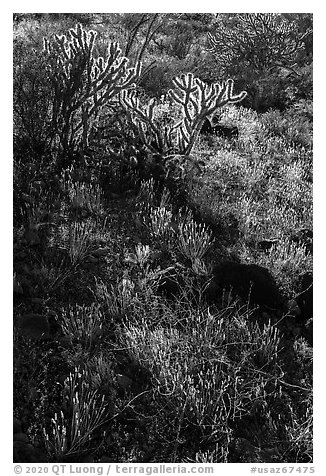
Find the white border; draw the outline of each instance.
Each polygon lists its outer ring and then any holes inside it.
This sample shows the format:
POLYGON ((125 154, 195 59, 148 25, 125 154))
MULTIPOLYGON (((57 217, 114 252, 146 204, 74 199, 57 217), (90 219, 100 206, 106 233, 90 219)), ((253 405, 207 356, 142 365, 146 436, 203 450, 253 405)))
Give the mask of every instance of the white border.
MULTIPOLYGON (((12 257, 12 100, 12 14, 32 12, 106 12, 110 13, 130 12, 210 12, 217 10, 222 13, 231 12, 290 12, 314 14, 314 279, 315 285, 314 306, 314 388, 315 392, 314 403, 314 464, 317 474, 322 474, 322 469, 325 465, 325 398, 325 355, 323 351, 325 347, 325 316, 323 295, 326 282, 324 250, 326 241, 325 233, 326 199, 324 192, 326 185, 325 163, 326 159, 324 137, 326 127, 325 82, 325 71, 324 67, 326 39, 325 37, 326 25, 324 2, 311 1, 307 2, 300 1, 246 2, 198 2, 190 4, 186 1, 172 2, 165 2, 160 5, 153 2, 133 2, 120 0, 119 2, 92 2, 90 7, 89 3, 61 1, 47 3, 43 1, 16 1, 6 5, 3 12, 0 31, 2 49, 1 100, 1 156, 0 160, 1 176, 0 198, 2 223, 1 248, 4 264, 1 268, 1 285, 2 295, 5 299, 5 304, 2 308, 1 321, 4 340, 1 344, 1 355, 2 399, 1 452, 5 461, 1 462, 4 474, 13 475, 11 430, 12 424, 12 257)), ((226 474, 249 474, 249 468, 253 465, 241 464, 217 465, 216 471, 226 474)))

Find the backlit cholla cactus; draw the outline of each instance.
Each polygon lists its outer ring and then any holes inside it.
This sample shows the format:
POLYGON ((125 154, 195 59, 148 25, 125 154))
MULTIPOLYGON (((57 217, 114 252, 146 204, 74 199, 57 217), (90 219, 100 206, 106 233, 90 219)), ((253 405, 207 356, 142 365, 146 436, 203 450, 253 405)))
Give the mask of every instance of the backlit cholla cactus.
POLYGON ((168 96, 181 110, 182 114, 181 119, 177 118, 173 123, 162 126, 155 118, 156 101, 152 100, 146 105, 142 107, 134 91, 123 91, 120 96, 121 103, 132 112, 134 123, 138 128, 143 143, 153 152, 159 152, 163 157, 171 153, 180 155, 189 156, 206 117, 210 116, 220 107, 226 104, 240 102, 246 95, 245 90, 238 95, 233 94, 233 80, 229 79, 225 82, 209 85, 194 76, 192 72, 173 79, 174 89, 169 91, 168 96))
POLYGON ((199 79, 194 77, 191 73, 178 77, 174 78, 173 82, 175 89, 169 91, 170 96, 179 104, 182 106, 184 118, 178 129, 178 148, 181 154, 189 155, 206 117, 211 116, 218 108, 227 104, 240 102, 246 95, 245 90, 234 96, 233 89, 234 82, 230 79, 222 82, 221 84, 217 83, 209 85, 199 79))
POLYGON ((159 153, 164 156, 175 151, 176 139, 177 134, 176 131, 180 125, 180 121, 174 124, 168 124, 162 125, 155 116, 155 110, 159 103, 154 98, 146 105, 142 106, 138 97, 135 91, 128 91, 124 90, 120 95, 120 103, 131 113, 133 122, 137 130, 144 145, 153 153, 159 153))
POLYGON ((69 30, 69 34, 61 36, 56 35, 52 41, 44 39, 44 49, 49 58, 49 78, 52 82, 53 88, 52 126, 57 132, 61 148, 64 153, 75 149, 82 144, 82 150, 87 147, 92 134, 92 129, 103 107, 111 104, 119 93, 123 90, 133 87, 135 82, 140 76, 141 66, 138 62, 134 68, 128 68, 128 59, 122 55, 118 43, 114 42, 109 45, 105 57, 94 57, 93 52, 97 34, 94 30, 86 32, 80 24, 73 29, 69 30))

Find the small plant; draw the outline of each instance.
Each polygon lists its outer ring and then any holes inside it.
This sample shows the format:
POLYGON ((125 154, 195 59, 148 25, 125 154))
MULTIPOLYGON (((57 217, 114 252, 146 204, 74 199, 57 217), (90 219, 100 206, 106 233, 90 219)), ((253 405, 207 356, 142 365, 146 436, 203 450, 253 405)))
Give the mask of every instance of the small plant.
POLYGON ((90 213, 100 213, 102 209, 102 193, 101 189, 99 185, 90 183, 90 184, 78 182, 77 183, 73 183, 69 191, 71 206, 74 210, 84 210, 90 213))
POLYGON ((125 271, 123 277, 120 281, 117 288, 117 301, 119 302, 122 309, 126 309, 132 302, 135 292, 135 283, 129 278, 128 271, 125 271))
POLYGON ((72 343, 80 343, 84 349, 91 351, 94 346, 101 336, 102 335, 103 317, 97 305, 87 306, 79 306, 77 305, 73 307, 63 311, 61 316, 60 323, 64 335, 70 339, 72 343))
POLYGON ((91 226, 89 222, 84 222, 80 223, 76 222, 70 225, 69 234, 69 254, 72 264, 75 265, 83 261, 88 254, 90 244, 89 241, 89 237, 91 229, 91 226))
POLYGON ((106 314, 114 321, 118 320, 121 316, 122 310, 119 293, 116 288, 112 285, 109 286, 100 279, 95 276, 95 289, 93 293, 97 301, 106 314))
POLYGON ((53 292, 61 286, 71 276, 73 269, 72 271, 71 265, 67 267, 63 261, 56 266, 50 265, 42 261, 39 267, 34 268, 33 273, 39 285, 44 292, 49 293, 53 292))
POLYGON ((102 353, 95 356, 91 359, 87 361, 86 365, 87 371, 87 377, 89 382, 92 389, 99 391, 102 389, 109 387, 111 390, 114 380, 114 374, 113 361, 106 355, 102 353))
POLYGON ((139 244, 135 246, 135 253, 130 253, 126 256, 125 261, 133 264, 138 265, 143 269, 145 265, 148 261, 151 253, 149 245, 145 245, 139 244))
POLYGON ((60 413, 56 413, 51 422, 52 426, 52 431, 48 432, 44 427, 43 431, 46 448, 50 457, 55 459, 55 461, 62 461, 66 457, 78 454, 86 450, 90 442, 95 431, 105 422, 107 413, 107 406, 104 400, 104 396, 101 397, 97 391, 90 388, 85 371, 75 368, 66 379, 64 383, 63 391, 66 414, 61 409, 60 413))
POLYGON ((192 263, 198 263, 198 260, 201 261, 203 257, 213 242, 212 238, 212 234, 205 224, 198 224, 192 220, 184 225, 179 226, 179 248, 181 252, 186 258, 190 259, 192 263))
POLYGON ((170 225, 172 218, 172 212, 164 207, 160 207, 151 209, 150 218, 150 231, 154 238, 160 238, 167 234, 171 230, 170 225))
POLYGON ((312 404, 313 398, 312 390, 311 388, 305 400, 306 412, 300 419, 292 412, 292 421, 285 428, 290 445, 289 451, 291 451, 297 459, 303 456, 303 461, 313 462, 313 414, 312 410, 313 406, 312 404))
MULTIPOLYGON (((279 351, 279 335, 277 330, 268 323, 263 330, 249 322, 251 312, 234 304, 213 314, 209 309, 196 308, 187 300, 179 301, 178 309, 169 315, 167 308, 159 323, 155 324, 143 316, 138 323, 126 322, 120 329, 121 342, 134 360, 151 372, 155 383, 154 398, 155 402, 161 409, 160 418, 164 420, 164 412, 169 416, 169 420, 174 422, 171 438, 172 461, 176 461, 180 458, 179 442, 183 441, 180 450, 184 456, 184 445, 195 441, 208 442, 217 441, 221 450, 215 454, 216 462, 230 462, 229 456, 233 432, 230 427, 231 421, 233 428, 242 428, 244 420, 258 413, 264 418, 268 419, 268 402, 278 390, 282 374, 277 356, 279 351)), ((263 435, 257 435, 258 442, 263 435)))

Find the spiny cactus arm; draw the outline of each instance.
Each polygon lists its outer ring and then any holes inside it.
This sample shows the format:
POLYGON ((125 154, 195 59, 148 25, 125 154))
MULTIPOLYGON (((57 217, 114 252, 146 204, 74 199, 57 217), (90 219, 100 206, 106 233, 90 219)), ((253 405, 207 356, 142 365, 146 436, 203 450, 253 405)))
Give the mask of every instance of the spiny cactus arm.
POLYGON ((185 92, 183 93, 189 92, 189 94, 194 93, 195 93, 196 89, 196 85, 194 83, 194 76, 191 72, 187 74, 181 75, 182 76, 173 78, 173 83, 179 90, 185 92))
POLYGON ((234 86, 234 82, 231 78, 226 81, 226 89, 224 103, 223 105, 227 103, 236 103, 241 101, 246 97, 247 93, 246 91, 242 91, 238 94, 234 94, 233 91, 234 86))
POLYGON ((126 68, 126 70, 125 74, 127 74, 126 78, 124 78, 124 82, 122 86, 124 88, 130 87, 133 84, 138 80, 141 74, 142 65, 140 62, 136 63, 135 67, 130 68, 126 68))
POLYGON ((208 85, 199 79, 194 77, 191 73, 173 79, 173 83, 176 89, 168 91, 172 99, 182 106, 184 119, 178 130, 177 139, 180 152, 185 154, 189 154, 200 131, 202 125, 206 117, 212 114, 218 108, 228 103, 235 103, 240 101, 247 95, 244 91, 236 95, 233 92, 233 80, 228 80, 224 82, 208 85))
POLYGON ((146 147, 150 148, 150 144, 148 142, 147 129, 142 122, 138 122, 137 125, 137 132, 139 135, 141 141, 146 147))
POLYGON ((247 93, 243 91, 238 94, 233 94, 234 81, 231 79, 222 82, 222 84, 216 83, 209 86, 198 79, 196 79, 199 91, 200 102, 201 106, 200 108, 205 117, 210 115, 218 108, 228 103, 235 103, 239 102, 244 99, 247 93))
POLYGON ((75 29, 73 28, 69 30, 70 33, 72 37, 76 40, 75 44, 84 49, 84 48, 89 46, 90 44, 94 45, 94 41, 97 35, 97 31, 91 30, 87 32, 83 29, 82 25, 80 23, 75 26, 75 29))
POLYGON ((139 99, 136 96, 135 91, 130 91, 123 90, 119 96, 121 104, 134 113, 136 121, 139 121, 150 127, 150 128, 154 133, 158 133, 159 131, 154 121, 153 114, 154 114, 155 100, 151 100, 148 105, 147 105, 142 108, 140 105, 139 99))
POLYGON ((122 105, 128 110, 132 111, 135 115, 135 119, 143 122, 146 123, 148 119, 145 112, 141 109, 139 100, 136 96, 136 95, 135 91, 122 90, 120 94, 119 95, 119 100, 122 105))
POLYGON ((142 143, 152 152, 156 154, 166 155, 171 150, 175 148, 175 142, 176 130, 180 123, 178 124, 161 126, 155 117, 155 109, 157 105, 157 101, 153 98, 147 105, 141 106, 139 100, 136 96, 135 91, 122 91, 119 97, 121 104, 134 115, 131 118, 140 136, 142 143))
POLYGON ((127 69, 126 66, 128 61, 127 58, 121 57, 121 51, 117 43, 112 43, 108 49, 110 53, 105 62, 101 56, 94 64, 94 66, 91 71, 90 78, 92 81, 92 93, 105 89, 107 94, 103 95, 103 100, 107 99, 116 94, 119 89, 126 87, 133 81, 135 81, 136 77, 134 68, 127 69))
POLYGON ((54 78, 61 82, 59 93, 63 98, 63 103, 68 110, 72 111, 80 107, 85 97, 85 92, 91 90, 91 73, 93 65, 92 54, 96 33, 92 31, 87 34, 77 25, 76 30, 70 29, 71 38, 69 41, 65 35, 59 36, 55 34, 55 40, 50 42, 44 38, 44 49, 56 62, 57 68, 53 62, 51 62, 57 74, 54 78), (70 100, 66 101, 67 97, 70 100), (69 109, 67 105, 69 102, 69 109))
POLYGON ((178 104, 182 105, 185 118, 189 121, 192 121, 193 115, 192 108, 197 109, 197 104, 194 99, 194 95, 196 94, 197 87, 194 81, 194 77, 192 73, 188 73, 179 77, 176 77, 172 79, 174 85, 177 89, 169 91, 170 95, 178 104))
POLYGON ((189 141, 190 137, 188 132, 184 126, 185 125, 182 125, 179 130, 178 140, 178 144, 180 151, 180 152, 185 153, 186 151, 187 146, 189 143, 189 141))
POLYGON ((180 121, 174 125, 165 127, 165 132, 166 142, 168 145, 170 150, 176 149, 175 148, 175 138, 179 137, 178 136, 178 131, 181 126, 182 122, 183 121, 180 121))

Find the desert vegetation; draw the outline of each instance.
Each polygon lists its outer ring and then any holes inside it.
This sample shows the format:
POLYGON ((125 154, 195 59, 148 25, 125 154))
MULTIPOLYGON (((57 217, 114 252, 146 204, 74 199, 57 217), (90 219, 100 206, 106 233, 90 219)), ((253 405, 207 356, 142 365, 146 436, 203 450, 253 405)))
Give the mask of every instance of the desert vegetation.
POLYGON ((14 403, 14 462, 162 462, 209 463, 254 462, 312 462, 312 284, 312 14, 14 14, 14 172, 13 183, 14 403))

